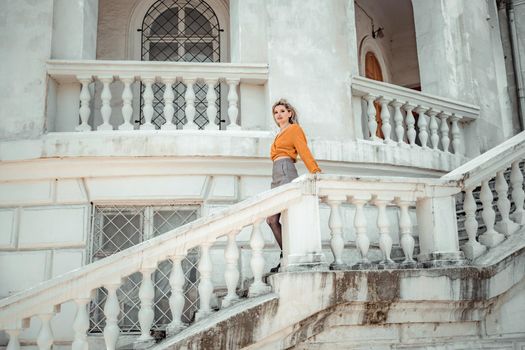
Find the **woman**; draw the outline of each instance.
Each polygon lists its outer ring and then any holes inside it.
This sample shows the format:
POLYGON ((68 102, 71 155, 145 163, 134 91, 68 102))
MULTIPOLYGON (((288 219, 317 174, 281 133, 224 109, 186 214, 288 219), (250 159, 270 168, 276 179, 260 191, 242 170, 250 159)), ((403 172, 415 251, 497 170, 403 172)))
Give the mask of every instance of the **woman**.
MULTIPOLYGON (((307 145, 307 141, 304 132, 298 123, 296 111, 293 106, 282 98, 273 105, 272 110, 274 120, 281 130, 277 134, 271 147, 271 158, 273 162, 271 189, 290 182, 298 176, 295 164, 298 153, 305 164, 310 173, 319 173, 321 170, 312 155, 307 145)), ((267 222, 270 227, 281 250, 281 259, 282 257, 282 231, 280 221, 281 214, 279 213, 267 218, 267 222)), ((277 272, 280 267, 280 262, 279 265, 271 269, 271 272, 277 272)))

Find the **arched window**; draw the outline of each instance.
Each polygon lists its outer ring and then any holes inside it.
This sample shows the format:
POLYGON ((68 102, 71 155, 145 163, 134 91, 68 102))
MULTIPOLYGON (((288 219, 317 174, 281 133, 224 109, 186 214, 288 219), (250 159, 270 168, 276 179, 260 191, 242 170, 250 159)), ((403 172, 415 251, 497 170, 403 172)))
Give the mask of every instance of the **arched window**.
MULTIPOLYGON (((141 60, 150 61, 215 62, 219 62, 221 57, 220 48, 220 28, 217 16, 207 2, 200 0, 158 0, 149 8, 144 17, 141 30, 141 60)), ((195 102, 196 115, 194 120, 201 129, 209 122, 206 113, 206 94, 207 86, 203 83, 196 83, 194 87, 196 97, 195 102)), ((174 85, 176 99, 174 101, 175 112, 173 122, 179 129, 186 123, 185 114, 185 85, 179 82, 174 85)), ((153 85, 154 98, 153 102, 154 114, 151 122, 158 128, 166 122, 163 113, 164 102, 163 97, 165 85, 158 83, 153 85)), ((220 99, 216 99, 218 113, 214 122, 220 125, 220 99)), ((221 96, 219 83, 215 88, 217 96, 221 96)), ((143 102, 141 97, 141 112, 143 102)), ((144 118, 141 114, 141 124, 144 118)))
POLYGON ((141 59, 151 61, 174 61, 197 62, 220 62, 220 32, 219 23, 214 11, 204 0, 159 0, 148 9, 142 24, 142 36, 141 59))

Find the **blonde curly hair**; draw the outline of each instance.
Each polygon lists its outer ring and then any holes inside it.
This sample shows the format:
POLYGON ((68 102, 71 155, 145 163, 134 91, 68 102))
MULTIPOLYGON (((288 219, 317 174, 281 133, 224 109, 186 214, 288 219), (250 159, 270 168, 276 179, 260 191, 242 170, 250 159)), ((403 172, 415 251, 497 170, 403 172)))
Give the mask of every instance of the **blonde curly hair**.
MULTIPOLYGON (((273 104, 272 109, 272 117, 276 107, 281 105, 285 107, 290 113, 291 111, 291 116, 289 120, 290 124, 299 124, 298 119, 297 112, 295 108, 285 99, 281 98, 273 104)), ((275 120, 274 118, 274 122, 279 126, 275 120)))

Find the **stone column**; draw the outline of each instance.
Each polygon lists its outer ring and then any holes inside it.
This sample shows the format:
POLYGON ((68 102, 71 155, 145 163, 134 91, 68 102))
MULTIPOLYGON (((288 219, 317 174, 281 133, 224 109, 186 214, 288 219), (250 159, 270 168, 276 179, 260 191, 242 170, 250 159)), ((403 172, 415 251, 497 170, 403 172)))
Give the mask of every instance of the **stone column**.
MULTIPOLYGON (((51 59, 70 59, 74 60, 89 59, 96 59, 96 45, 98 14, 98 0, 81 0, 77 1, 63 0, 55 0, 53 7, 53 22, 51 48, 51 59)), ((74 117, 78 108, 79 100, 80 82, 72 82, 67 84, 63 83, 57 88, 56 97, 56 112, 48 111, 47 116, 48 120, 53 122, 54 128, 49 128, 49 131, 73 131, 78 119, 74 117)), ((50 93, 48 98, 53 99, 53 93, 50 93)), ((48 84, 55 84, 51 80, 48 84)))
MULTIPOLYGON (((230 35, 231 61, 235 63, 268 63, 267 26, 267 12, 266 5, 264 0, 230 0, 230 35)), ((268 130, 271 126, 269 118, 270 112, 266 96, 266 85, 254 85, 241 82, 239 85, 240 111, 239 109, 240 124, 243 130, 268 130)))
MULTIPOLYGON (((335 0, 324 2, 321 6, 318 0, 266 0, 267 21, 268 57, 270 68, 268 87, 268 96, 270 103, 282 97, 286 98, 297 107, 301 124, 309 137, 349 138, 354 136, 354 116, 352 112, 349 79, 352 74, 358 74, 358 65, 354 8, 353 1, 335 0)), ((272 121, 269 110, 267 116, 272 121)))
POLYGON ((426 0, 412 0, 413 7, 422 91, 478 105, 481 109, 481 118, 464 129, 467 156, 475 156, 497 145, 510 135, 512 122, 505 75, 500 72, 503 60, 500 35, 493 35, 494 30, 499 33, 497 14, 491 12, 487 2, 426 0))
POLYGON ((53 26, 52 49, 51 58, 56 59, 96 59, 96 46, 98 15, 98 6, 99 0, 79 0, 75 1, 65 0, 55 0, 53 8, 53 26))

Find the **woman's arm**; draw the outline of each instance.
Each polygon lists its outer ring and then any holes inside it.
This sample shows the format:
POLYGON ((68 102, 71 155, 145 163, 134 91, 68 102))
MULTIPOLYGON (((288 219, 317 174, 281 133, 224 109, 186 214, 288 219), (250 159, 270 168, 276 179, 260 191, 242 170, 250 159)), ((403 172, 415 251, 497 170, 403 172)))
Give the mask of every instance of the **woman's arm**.
POLYGON ((320 173, 321 171, 317 163, 311 153, 308 147, 306 137, 301 127, 297 125, 294 131, 294 138, 293 140, 294 146, 297 150, 299 155, 305 164, 310 173, 320 173))

